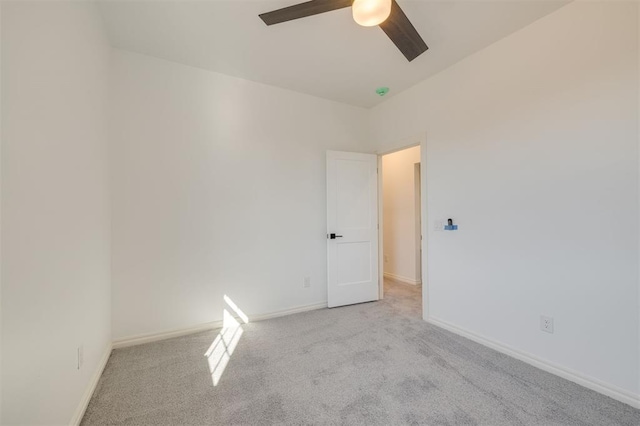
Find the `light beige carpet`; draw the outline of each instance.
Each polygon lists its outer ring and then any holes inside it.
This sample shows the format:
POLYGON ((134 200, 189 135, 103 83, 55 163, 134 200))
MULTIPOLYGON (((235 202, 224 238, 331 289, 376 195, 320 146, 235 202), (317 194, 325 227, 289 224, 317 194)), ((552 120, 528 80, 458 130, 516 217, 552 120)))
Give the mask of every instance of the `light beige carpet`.
POLYGON ((326 309, 242 325, 242 332, 237 327, 205 358, 206 353, 220 332, 212 331, 140 346, 114 350, 83 420, 84 425, 130 424, 161 425, 214 425, 327 424, 398 425, 402 424, 453 425, 640 425, 640 411, 424 322, 420 317, 420 288, 388 282, 384 301, 331 309, 326 309))

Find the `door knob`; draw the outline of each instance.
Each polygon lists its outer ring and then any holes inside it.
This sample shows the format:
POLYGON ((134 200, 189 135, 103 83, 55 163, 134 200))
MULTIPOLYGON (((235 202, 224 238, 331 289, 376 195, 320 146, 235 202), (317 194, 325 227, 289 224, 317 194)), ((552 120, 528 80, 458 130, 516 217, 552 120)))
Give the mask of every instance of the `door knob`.
POLYGON ((335 233, 331 233, 330 235, 329 233, 329 238, 332 239, 341 238, 344 236, 340 235, 336 235, 335 233))

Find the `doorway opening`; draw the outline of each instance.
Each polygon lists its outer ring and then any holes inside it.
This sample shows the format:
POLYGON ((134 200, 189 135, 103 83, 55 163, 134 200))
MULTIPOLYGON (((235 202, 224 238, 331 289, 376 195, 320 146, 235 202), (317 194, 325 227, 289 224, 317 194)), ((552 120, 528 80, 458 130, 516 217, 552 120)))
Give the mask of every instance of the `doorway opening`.
POLYGON ((420 146, 414 146, 381 156, 381 192, 380 196, 381 206, 381 268, 382 272, 381 287, 381 295, 386 301, 405 312, 409 311, 422 319, 422 270, 421 183, 421 163, 420 146))

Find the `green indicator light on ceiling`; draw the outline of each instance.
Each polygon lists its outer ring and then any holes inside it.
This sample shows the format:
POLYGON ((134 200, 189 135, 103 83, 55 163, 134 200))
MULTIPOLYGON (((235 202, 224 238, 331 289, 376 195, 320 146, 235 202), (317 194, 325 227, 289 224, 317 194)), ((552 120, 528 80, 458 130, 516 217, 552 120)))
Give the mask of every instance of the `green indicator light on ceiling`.
POLYGON ((389 92, 389 88, 387 87, 381 87, 376 89, 376 93, 380 96, 384 96, 385 95, 389 92))

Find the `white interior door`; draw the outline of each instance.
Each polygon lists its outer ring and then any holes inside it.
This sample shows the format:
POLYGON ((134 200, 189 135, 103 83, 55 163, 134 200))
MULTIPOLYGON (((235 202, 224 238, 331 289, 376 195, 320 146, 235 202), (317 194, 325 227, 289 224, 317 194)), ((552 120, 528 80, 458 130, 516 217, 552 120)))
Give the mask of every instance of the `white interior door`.
POLYGON ((378 222, 377 159, 376 155, 331 151, 327 151, 327 228, 328 266, 328 306, 333 307, 378 300, 379 296, 378 269, 378 222))

